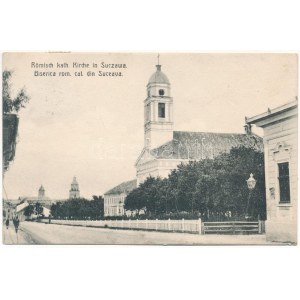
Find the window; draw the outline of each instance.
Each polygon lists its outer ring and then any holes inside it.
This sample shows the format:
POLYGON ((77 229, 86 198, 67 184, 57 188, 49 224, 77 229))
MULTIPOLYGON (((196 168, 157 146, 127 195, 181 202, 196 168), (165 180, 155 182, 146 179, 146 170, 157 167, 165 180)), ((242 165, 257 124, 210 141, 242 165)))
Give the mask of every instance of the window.
POLYGON ((283 163, 279 163, 278 166, 279 174, 278 178, 279 182, 280 202, 281 203, 289 203, 290 201, 290 189, 289 170, 289 163, 287 162, 283 163))
POLYGON ((162 89, 159 90, 159 95, 162 96, 164 95, 164 90, 162 89))
POLYGON ((158 103, 158 117, 161 118, 165 118, 165 103, 158 103))
POLYGON ((146 122, 150 121, 150 104, 147 104, 146 109, 146 122))

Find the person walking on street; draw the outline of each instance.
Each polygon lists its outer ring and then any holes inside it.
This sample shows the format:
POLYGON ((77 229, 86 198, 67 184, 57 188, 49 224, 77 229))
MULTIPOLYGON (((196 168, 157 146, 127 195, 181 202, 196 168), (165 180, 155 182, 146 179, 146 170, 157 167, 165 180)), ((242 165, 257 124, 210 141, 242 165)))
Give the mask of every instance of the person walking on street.
POLYGON ((18 216, 16 216, 13 221, 15 228, 15 232, 18 233, 19 221, 18 216))
POLYGON ((9 218, 7 218, 6 221, 6 227, 8 230, 9 226, 9 218))

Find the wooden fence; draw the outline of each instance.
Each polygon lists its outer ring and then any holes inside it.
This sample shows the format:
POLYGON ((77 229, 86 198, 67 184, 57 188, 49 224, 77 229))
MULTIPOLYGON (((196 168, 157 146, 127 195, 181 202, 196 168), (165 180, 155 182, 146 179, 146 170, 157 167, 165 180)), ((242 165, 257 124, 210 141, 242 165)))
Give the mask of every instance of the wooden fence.
MULTIPOLYGON (((219 222, 202 222, 201 219, 195 220, 187 220, 183 219, 179 220, 170 220, 172 219, 164 220, 113 220, 99 220, 95 221, 89 220, 59 220, 51 219, 51 224, 78 226, 106 228, 140 230, 162 231, 167 232, 180 232, 185 233, 208 234, 262 234, 265 232, 264 221, 241 221, 219 222)), ((42 220, 42 222, 48 223, 48 219, 42 220)))
MULTIPOLYGON (((178 220, 157 220, 159 219, 153 220, 99 220, 95 221, 89 220, 56 220, 52 219, 51 222, 52 224, 71 225, 75 226, 98 227, 106 228, 127 229, 146 230, 159 231, 178 232, 193 233, 202 234, 202 226, 201 219, 195 220, 184 220, 186 219, 178 220)), ((43 222, 48 222, 48 220, 43 220, 43 222)))
POLYGON ((231 221, 229 222, 203 222, 203 233, 206 234, 261 234, 265 232, 264 221, 248 222, 250 221, 231 221))

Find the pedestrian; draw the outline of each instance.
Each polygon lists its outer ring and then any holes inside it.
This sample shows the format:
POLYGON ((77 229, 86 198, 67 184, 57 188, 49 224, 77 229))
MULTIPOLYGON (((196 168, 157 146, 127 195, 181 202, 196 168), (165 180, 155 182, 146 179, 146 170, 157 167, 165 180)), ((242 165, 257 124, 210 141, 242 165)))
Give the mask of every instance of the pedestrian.
POLYGON ((15 228, 15 232, 17 233, 18 232, 19 222, 18 216, 17 215, 13 221, 15 228))
POLYGON ((9 226, 9 218, 7 218, 6 221, 6 227, 8 230, 9 226))

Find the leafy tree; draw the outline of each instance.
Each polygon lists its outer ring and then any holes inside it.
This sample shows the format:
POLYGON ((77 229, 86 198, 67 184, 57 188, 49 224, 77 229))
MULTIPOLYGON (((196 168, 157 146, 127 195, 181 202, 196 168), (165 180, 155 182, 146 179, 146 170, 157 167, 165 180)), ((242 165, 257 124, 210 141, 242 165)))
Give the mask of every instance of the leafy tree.
POLYGON ((186 164, 180 164, 177 169, 172 171, 167 179, 156 178, 150 177, 136 189, 129 193, 125 201, 125 209, 136 210, 144 209, 149 217, 165 215, 172 216, 170 215, 188 214, 192 217, 200 216, 204 219, 210 219, 215 218, 224 219, 230 216, 234 218, 245 216, 249 192, 246 182, 252 172, 257 181, 256 187, 251 194, 250 209, 252 216, 258 216, 262 219, 266 218, 265 190, 264 171, 264 157, 263 153, 251 148, 240 147, 231 149, 230 153, 225 153, 218 156, 213 159, 205 159, 197 162, 193 161, 186 164))
POLYGON ((103 197, 99 196, 93 196, 92 200, 83 199, 85 198, 72 199, 65 201, 58 202, 54 204, 52 204, 51 209, 51 215, 55 218, 81 219, 99 219, 103 218, 104 208, 104 201, 103 197))
POLYGON ((42 215, 43 211, 43 207, 38 201, 36 204, 35 202, 35 206, 34 209, 36 214, 38 218, 42 215))
POLYGON ((31 204, 30 204, 25 208, 24 213, 24 214, 26 217, 30 217, 34 212, 34 206, 31 204))
POLYGON ((145 198, 143 196, 142 189, 138 187, 129 193, 126 198, 125 204, 124 206, 125 210, 137 210, 138 212, 146 206, 145 198), (142 201, 143 200, 145 201, 142 201))
POLYGON ((98 219, 103 218, 104 214, 104 198, 101 196, 96 196, 94 195, 92 196, 93 200, 91 200, 91 210, 92 218, 98 219))
POLYGON ((30 97, 28 96, 24 87, 20 89, 15 98, 12 98, 11 93, 11 83, 12 71, 4 70, 2 76, 2 86, 3 108, 3 114, 7 114, 13 112, 18 112, 21 108, 25 107, 25 105, 30 99, 30 97))

